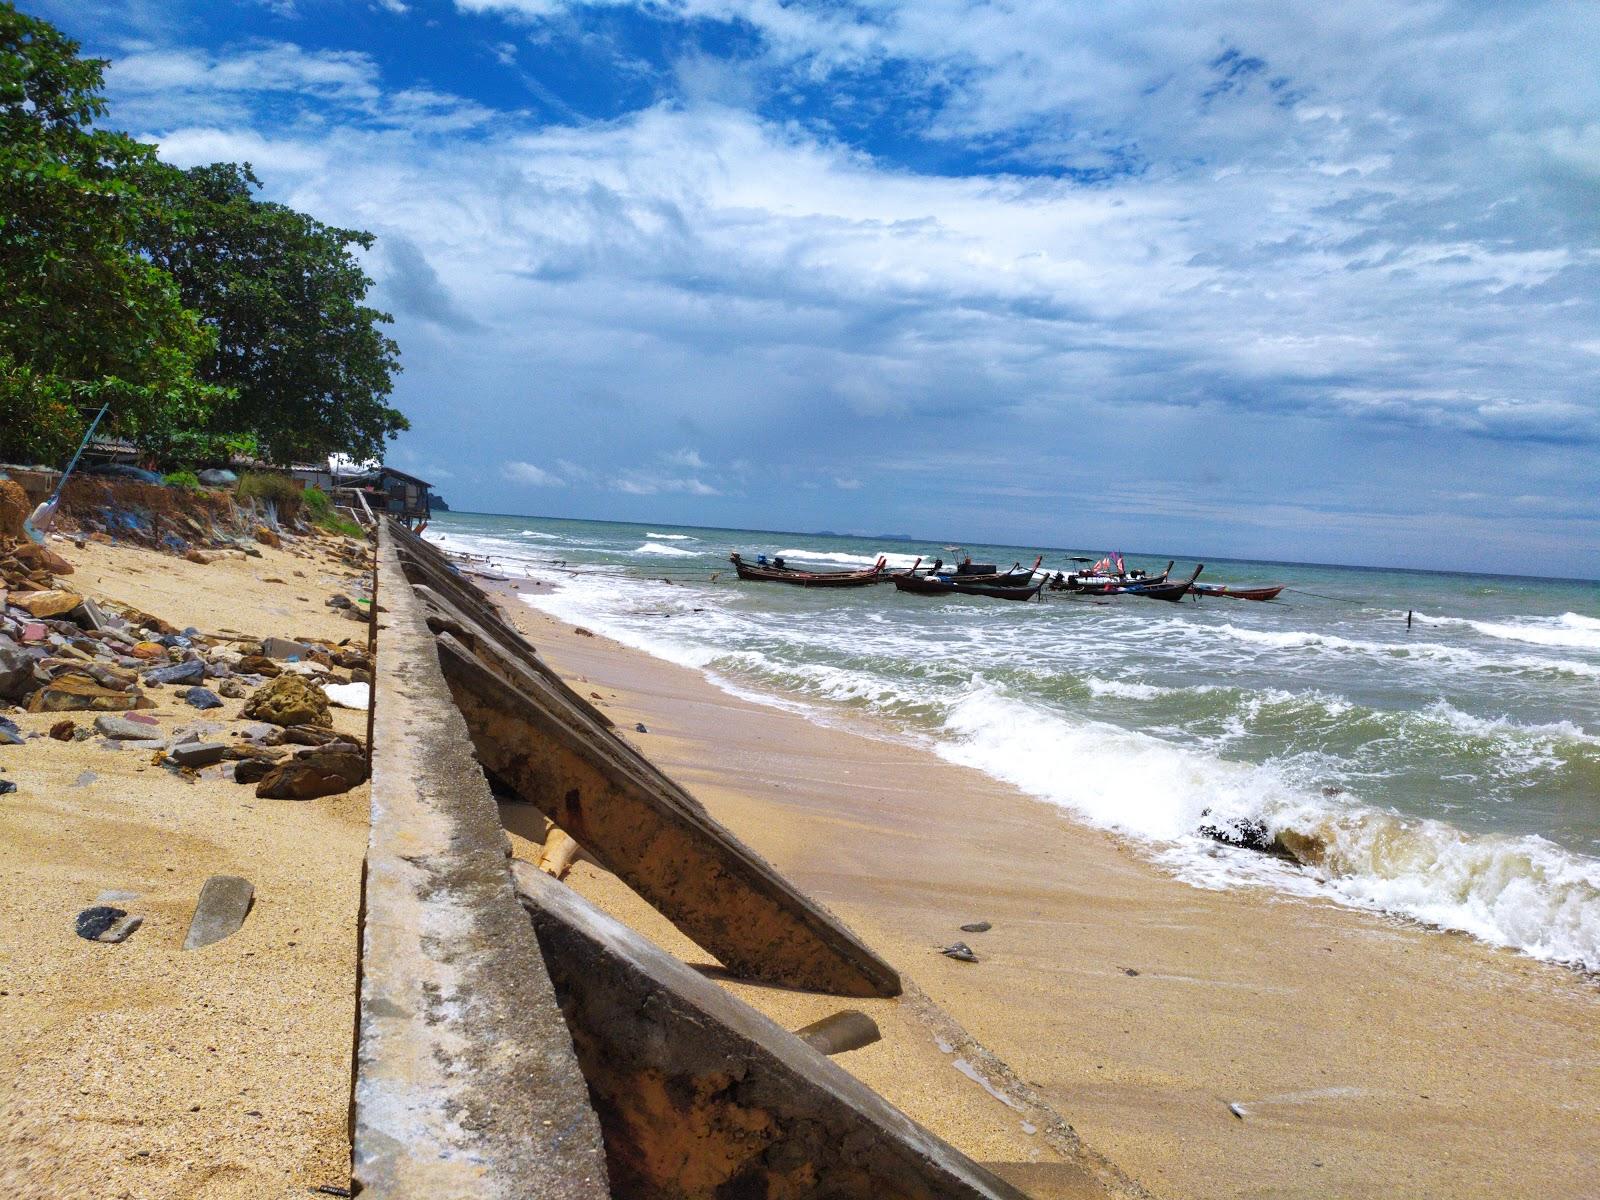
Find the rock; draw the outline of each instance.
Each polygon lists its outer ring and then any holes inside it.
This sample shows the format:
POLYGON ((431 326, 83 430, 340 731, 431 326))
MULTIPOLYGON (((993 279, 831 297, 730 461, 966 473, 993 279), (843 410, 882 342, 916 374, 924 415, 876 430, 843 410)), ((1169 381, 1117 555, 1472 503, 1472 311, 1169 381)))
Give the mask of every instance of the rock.
POLYGON ((193 742, 172 747, 168 752, 169 758, 180 766, 195 769, 221 762, 227 751, 227 746, 221 743, 193 742))
POLYGON ((1294 857, 1265 824, 1257 820, 1243 817, 1213 818, 1209 809, 1202 811, 1202 822, 1196 829, 1201 835, 1230 846, 1248 849, 1292 860, 1294 857))
POLYGON ((591 638, 595 636, 592 631, 584 627, 574 627, 573 632, 578 635, 591 638))
POLYGON ((336 593, 328 598, 325 602, 327 606, 340 609, 347 609, 352 606, 352 602, 349 597, 341 593, 336 593))
POLYGON ((102 934, 128 915, 125 910, 107 905, 97 905, 78 912, 75 922, 75 930, 78 936, 86 940, 99 940, 102 934))
POLYGON ((160 660, 167 658, 167 648, 160 643, 151 641, 140 641, 131 647, 128 652, 133 657, 148 660, 160 660))
POLYGON ((215 692, 203 687, 191 687, 180 693, 181 698, 195 708, 205 710, 223 707, 223 701, 215 692))
POLYGON ((264 798, 306 800, 345 792, 365 781, 367 777, 365 758, 361 753, 331 748, 311 748, 278 765, 262 778, 257 787, 256 796, 264 798))
POLYGON ((0 726, 0 746, 7 745, 25 745, 25 740, 16 727, 7 723, 0 726))
POLYGON ((264 525, 258 525, 254 531, 255 540, 261 544, 274 548, 281 547, 282 540, 279 534, 264 525))
POLYGON ((881 1040, 881 1033, 877 1025, 867 1014, 854 1010, 845 1010, 814 1022, 796 1031, 794 1035, 824 1055, 833 1055, 864 1047, 881 1040))
POLYGON ((36 618, 45 619, 61 616, 79 607, 83 600, 78 594, 61 590, 49 589, 11 597, 10 604, 20 607, 36 618))
POLYGON ((74 573, 74 568, 69 562, 48 547, 24 540, 12 550, 12 557, 30 571, 42 571, 48 574, 65 575, 74 573))
POLYGON ((351 668, 350 675, 352 683, 357 683, 369 685, 373 682, 370 671, 363 667, 351 668))
POLYGON ((254 758, 247 758, 236 762, 232 779, 239 784, 258 783, 276 768, 276 764, 266 759, 254 758))
POLYGON ((0 539, 17 540, 25 537, 24 524, 32 510, 26 494, 21 485, 10 479, 0 479, 0 539))
POLYGON ((283 675, 254 692, 240 714, 247 719, 255 719, 286 727, 300 725, 327 727, 332 725, 327 697, 318 685, 296 675, 283 675))
POLYGON ((76 723, 68 718, 52 725, 49 731, 49 738, 60 741, 71 741, 77 729, 76 723))
POLYGON ((79 606, 68 614, 69 618, 86 630, 100 632, 109 628, 109 618, 93 599, 86 597, 79 606))
POLYGON ((8 637, 0 635, 0 699, 21 700, 37 685, 34 674, 34 657, 8 637))
POLYGON ((144 673, 143 679, 146 684, 158 683, 165 684, 198 684, 205 678, 205 664, 199 658, 156 668, 144 673))
POLYGON ((971 933, 980 933, 989 931, 992 927, 991 923, 984 921, 980 921, 974 923, 964 924, 959 927, 961 931, 971 933))
POLYGON ((29 712, 88 711, 110 712, 153 706, 139 691, 124 692, 105 688, 84 674, 68 674, 56 678, 33 693, 27 705, 29 712))
POLYGON ((249 690, 243 682, 236 678, 229 677, 221 680, 218 685, 217 690, 222 697, 233 699, 243 699, 249 694, 249 690))
POLYGON ((963 942, 956 942, 949 946, 939 948, 939 952, 947 957, 961 961, 974 963, 980 961, 975 953, 963 942))
POLYGON ((344 740, 346 736, 327 728, 305 725, 288 727, 282 730, 281 738, 283 742, 305 746, 322 747, 344 740))
POLYGON ((309 658, 313 648, 306 644, 278 637, 268 637, 262 642, 261 654, 270 659, 286 661, 301 661, 309 658))
POLYGON ((209 565, 224 557, 219 553, 190 549, 184 556, 187 561, 200 565, 209 565))
POLYGON ((49 630, 42 624, 35 622, 24 623, 20 636, 23 644, 36 644, 46 642, 49 636, 49 630))
POLYGON ((239 876, 214 875, 207 879, 202 888, 183 947, 184 950, 194 950, 222 940, 236 932, 242 925, 253 903, 254 886, 239 876))
POLYGON ((96 718, 94 724, 95 730, 111 740, 141 741, 151 738, 159 732, 159 726, 153 721, 145 722, 126 717, 103 715, 96 718))
POLYGON ((641 722, 637 722, 634 728, 636 732, 644 733, 648 733, 648 728, 641 722))
POLYGON ((362 711, 366 711, 370 703, 370 686, 365 683, 351 683, 347 684, 329 684, 324 687, 325 693, 333 706, 362 711))
POLYGON ((0 779, 0 796, 17 791, 17 785, 13 782, 9 780, 0 779))
POLYGON ((237 665, 236 669, 241 673, 265 676, 271 678, 279 676, 282 672, 282 668, 276 661, 259 654, 245 655, 237 665))
POLYGON ((94 940, 102 943, 115 944, 123 942, 143 924, 143 916, 125 914, 103 930, 94 940))
POLYGON ((198 473, 197 477, 200 483, 209 487, 217 487, 232 486, 238 482, 238 476, 230 470, 219 468, 211 468, 198 473))

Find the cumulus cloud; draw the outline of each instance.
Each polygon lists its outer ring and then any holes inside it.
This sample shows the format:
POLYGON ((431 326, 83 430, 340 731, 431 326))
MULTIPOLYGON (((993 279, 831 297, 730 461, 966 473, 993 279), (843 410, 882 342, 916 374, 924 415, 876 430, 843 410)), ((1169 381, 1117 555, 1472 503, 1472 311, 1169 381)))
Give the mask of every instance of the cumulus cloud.
MULTIPOLYGON (((597 10, 673 30, 655 66, 606 60, 622 101, 586 119, 561 96, 538 97, 553 122, 440 91, 359 51, 264 41, 233 47, 144 46, 112 68, 114 99, 175 162, 250 159, 279 198, 380 236, 372 264, 408 354, 401 398, 424 436, 486 463, 506 436, 565 458, 540 473, 574 489, 707 500, 735 493, 779 499, 827 479, 853 503, 894 503, 852 483, 902 461, 927 463, 958 445, 951 470, 981 460, 1044 474, 1088 453, 1152 475, 1192 470, 1233 478, 1246 461, 1288 490, 1312 487, 1291 465, 1317 444, 1343 469, 1318 474, 1318 496, 1383 496, 1406 512, 1454 475, 1514 470, 1558 481, 1571 465, 1543 448, 1600 442, 1596 325, 1600 272, 1591 199, 1600 159, 1600 102, 1587 80, 1581 16, 1559 4, 1465 11, 1361 0, 1327 11, 1222 2, 1147 9, 1026 3, 1003 10, 952 0, 828 7, 710 0, 580 3, 564 0, 457 0, 476 23, 471 56, 515 57, 534 76, 538 54, 586 47, 597 10), (694 39, 706 22, 739 33, 734 53, 694 39), (747 480, 706 467, 741 457, 754 463, 747 480)), ((950 519, 1029 519, 1027 504, 961 507, 960 487, 921 491, 913 473, 904 502, 933 497, 950 519)), ((1354 531, 1368 509, 1352 502, 1339 519, 1354 531)), ((1130 507, 1106 520, 1154 520, 1130 507)))
POLYGON ((557 474, 531 463, 520 461, 509 461, 502 465, 501 473, 503 477, 515 483, 539 487, 566 487, 566 480, 557 474))

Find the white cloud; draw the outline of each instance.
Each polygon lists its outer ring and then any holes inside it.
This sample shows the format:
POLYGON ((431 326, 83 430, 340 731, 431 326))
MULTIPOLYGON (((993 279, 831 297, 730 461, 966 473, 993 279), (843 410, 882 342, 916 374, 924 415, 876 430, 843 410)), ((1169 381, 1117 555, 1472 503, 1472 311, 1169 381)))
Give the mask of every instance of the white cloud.
POLYGON ((664 454, 662 460, 671 465, 697 470, 706 468, 707 464, 697 450, 686 448, 664 454))
POLYGON ((503 477, 515 483, 541 487, 566 487, 566 481, 560 476, 534 464, 520 461, 510 461, 502 464, 501 473, 503 477))

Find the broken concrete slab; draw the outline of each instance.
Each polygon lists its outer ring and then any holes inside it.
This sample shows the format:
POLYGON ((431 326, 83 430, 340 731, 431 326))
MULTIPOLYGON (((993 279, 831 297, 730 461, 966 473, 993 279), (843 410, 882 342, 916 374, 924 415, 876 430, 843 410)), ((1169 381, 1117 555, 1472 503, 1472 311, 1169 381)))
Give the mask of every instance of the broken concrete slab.
POLYGON ((168 756, 180 766, 195 769, 219 762, 225 757, 228 748, 225 744, 201 742, 196 741, 175 745, 168 751, 168 756))
POLYGON ((899 975, 832 915, 797 889, 711 817, 668 778, 609 731, 575 721, 565 698, 525 671, 517 689, 492 672, 449 633, 439 638, 439 661, 472 736, 480 761, 522 799, 531 803, 737 976, 855 997, 899 995, 899 975))
POLYGON ((198 949, 229 937, 241 928, 253 904, 254 886, 247 880, 237 876, 213 875, 207 879, 201 890, 183 947, 184 951, 198 949))
POLYGON ((823 1055, 528 863, 513 864, 518 893, 529 912, 604 1130, 613 1187, 617 1196, 827 1197, 836 1200, 1023 1200, 1022 1194, 921 1127, 823 1055))
POLYGON ((393 525, 380 531, 380 582, 386 615, 383 650, 386 663, 375 687, 371 832, 366 866, 356 1070, 351 1128, 353 1188, 367 1200, 524 1200, 601 1200, 610 1196, 599 1127, 529 921, 516 901, 506 863, 506 844, 492 796, 437 666, 433 640, 393 554, 393 525))

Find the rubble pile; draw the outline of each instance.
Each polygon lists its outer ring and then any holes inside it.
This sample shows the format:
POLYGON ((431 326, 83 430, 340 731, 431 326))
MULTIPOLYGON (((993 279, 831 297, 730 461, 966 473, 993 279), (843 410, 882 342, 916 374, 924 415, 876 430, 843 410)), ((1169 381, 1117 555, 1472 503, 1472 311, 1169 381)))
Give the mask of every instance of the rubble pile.
MULTIPOLYGON (((181 774, 216 766, 240 783, 255 782, 260 797, 306 799, 347 791, 367 778, 366 748, 355 738, 333 732, 330 704, 366 708, 373 668, 363 632, 341 641, 203 633, 194 627, 182 629, 129 606, 97 601, 63 586, 74 568, 47 547, 0 537, 0 712, 13 705, 30 713, 86 714, 55 722, 44 735, 61 742, 101 738, 111 747, 149 751, 156 762, 181 774), (195 715, 225 709, 227 699, 245 701, 239 716, 250 723, 228 732, 228 725, 199 719, 172 732, 144 712, 159 706, 195 715)), ((339 593, 327 602, 364 624, 367 602, 339 593)), ((341 561, 363 566, 356 543, 341 539, 334 556, 341 561)), ((0 746, 25 740, 15 723, 0 716, 0 746)))

